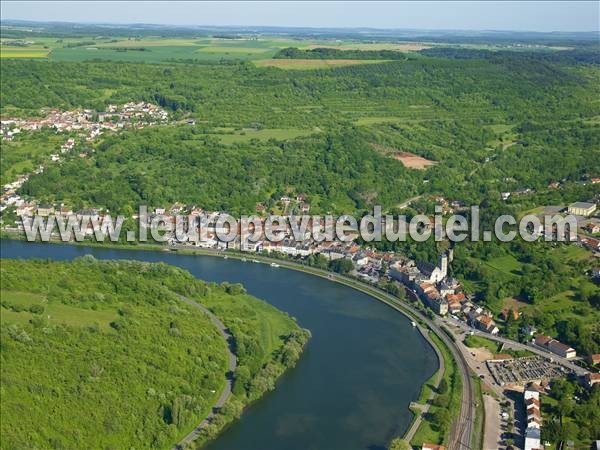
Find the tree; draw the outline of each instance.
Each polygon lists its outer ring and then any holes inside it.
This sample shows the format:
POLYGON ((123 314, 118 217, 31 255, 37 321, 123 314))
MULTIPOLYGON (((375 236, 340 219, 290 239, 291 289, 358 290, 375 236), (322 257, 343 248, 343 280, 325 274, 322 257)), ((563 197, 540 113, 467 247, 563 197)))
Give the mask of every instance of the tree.
POLYGON ((392 440, 388 448, 390 450, 410 450, 413 448, 409 445, 411 444, 405 440, 402 439, 397 437, 392 440))
POLYGON ((448 384, 445 378, 442 378, 442 379, 439 384, 438 389, 438 393, 440 394, 444 394, 448 392, 448 384))
POLYGON ((438 431, 446 430, 450 423, 451 419, 448 409, 439 409, 433 413, 433 421, 438 431))
POLYGON ((354 268, 353 264, 351 260, 346 258, 341 258, 331 261, 329 264, 329 268, 334 271, 341 274, 346 274, 350 272, 354 268))

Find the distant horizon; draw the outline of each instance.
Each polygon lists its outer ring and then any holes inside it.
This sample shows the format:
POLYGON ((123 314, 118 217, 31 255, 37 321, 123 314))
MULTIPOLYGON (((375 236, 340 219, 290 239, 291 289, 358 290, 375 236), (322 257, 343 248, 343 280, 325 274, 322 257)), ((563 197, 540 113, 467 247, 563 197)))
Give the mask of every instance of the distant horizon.
POLYGON ((165 23, 151 22, 121 22, 99 21, 71 20, 41 20, 14 18, 0 18, 0 24, 7 22, 20 22, 40 24, 90 25, 119 27, 142 26, 189 29, 202 28, 229 28, 233 29, 254 28, 293 29, 336 30, 363 30, 386 31, 401 31, 405 32, 414 31, 419 31, 435 33, 448 32, 483 33, 522 33, 545 34, 583 34, 600 33, 599 30, 552 30, 546 31, 523 29, 524 30, 510 29, 483 29, 437 28, 379 27, 369 26, 327 26, 293 25, 227 24, 212 24, 208 23, 188 24, 165 23))
POLYGON ((129 25, 151 25, 171 27, 220 27, 237 28, 258 27, 330 29, 417 30, 430 31, 564 33, 600 33, 600 4, 595 1, 491 1, 359 2, 301 2, 291 1, 276 2, 253 1, 207 2, 177 1, 167 3, 162 1, 124 1, 120 2, 102 1, 71 2, 59 1, 17 1, 1 0, 2 21, 23 21, 43 23, 61 23, 122 26, 129 25))

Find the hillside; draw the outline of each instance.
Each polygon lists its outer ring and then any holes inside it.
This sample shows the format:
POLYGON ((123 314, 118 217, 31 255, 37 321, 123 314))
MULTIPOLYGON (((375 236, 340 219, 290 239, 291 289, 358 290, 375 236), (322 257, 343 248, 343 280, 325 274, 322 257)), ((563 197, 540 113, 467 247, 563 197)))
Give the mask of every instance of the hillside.
POLYGON ((263 302, 251 297, 238 285, 216 285, 199 281, 186 272, 166 265, 131 262, 100 261, 85 256, 70 263, 40 261, 2 260, 1 354, 2 416, 0 447, 5 448, 80 448, 93 442, 96 448, 170 448, 206 416, 223 390, 228 363, 227 344, 207 315, 181 301, 177 294, 195 299, 214 311, 233 333, 238 364, 235 374, 234 394, 205 434, 212 436, 227 422, 240 414, 243 406, 273 387, 274 378, 297 360, 306 336, 292 319, 263 302))
MULTIPOLYGON (((178 201, 236 213, 253 213, 257 202, 275 202, 283 195, 308 194, 314 212, 350 213, 380 204, 388 208, 418 194, 429 193, 473 203, 498 200, 502 191, 545 188, 550 182, 563 179, 575 184, 584 175, 599 172, 598 160, 588 157, 600 143, 598 102, 594 100, 600 91, 597 67, 563 58, 544 60, 528 54, 513 56, 506 54, 467 60, 419 56, 409 60, 317 70, 284 71, 272 68, 257 68, 248 63, 201 65, 165 65, 108 62, 54 63, 7 59, 2 65, 1 110, 3 117, 39 115, 41 108, 104 110, 109 105, 141 100, 160 105, 170 112, 171 124, 148 130, 127 130, 115 137, 105 132, 98 143, 76 146, 90 158, 67 157, 63 164, 50 166, 23 186, 22 193, 44 201, 68 200, 74 207, 95 206, 124 211, 141 203, 160 207, 178 201), (425 171, 404 166, 398 155, 411 154, 433 162, 425 171), (194 119, 193 125, 183 125, 184 119, 194 119), (375 149, 391 148, 385 155, 375 149)), ((3 164, 13 177, 24 167, 32 167, 37 157, 31 149, 34 137, 22 136, 3 145, 3 164)))

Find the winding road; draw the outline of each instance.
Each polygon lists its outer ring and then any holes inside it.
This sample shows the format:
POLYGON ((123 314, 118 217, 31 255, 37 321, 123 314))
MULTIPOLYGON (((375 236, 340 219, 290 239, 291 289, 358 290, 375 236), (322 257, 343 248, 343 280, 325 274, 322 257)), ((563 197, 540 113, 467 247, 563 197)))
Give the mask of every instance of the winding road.
POLYGON ((217 328, 227 343, 229 356, 229 361, 228 370, 226 378, 226 384, 218 399, 213 406, 210 413, 187 435, 172 449, 174 450, 182 450, 198 438, 203 428, 207 426, 218 411, 226 402, 231 395, 233 382, 233 374, 236 368, 237 362, 235 354, 233 352, 233 338, 223 323, 207 308, 193 300, 181 295, 178 295, 181 300, 193 307, 200 310, 208 316, 212 322, 217 328))

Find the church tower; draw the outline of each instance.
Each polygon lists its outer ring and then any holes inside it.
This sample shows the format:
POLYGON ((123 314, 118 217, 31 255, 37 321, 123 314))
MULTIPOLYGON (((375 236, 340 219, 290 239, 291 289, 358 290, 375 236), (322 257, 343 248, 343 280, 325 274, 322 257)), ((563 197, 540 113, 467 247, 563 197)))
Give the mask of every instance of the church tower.
POLYGON ((448 273, 448 257, 446 253, 444 253, 439 256, 438 261, 438 267, 440 268, 442 279, 446 277, 448 273))

